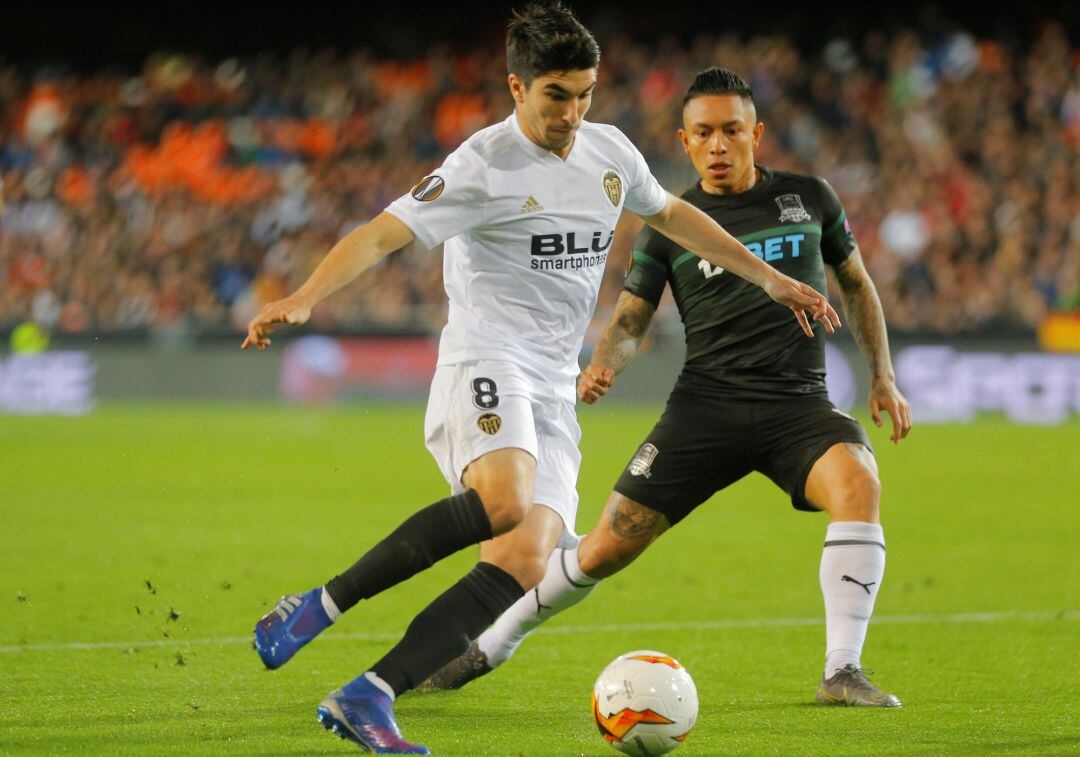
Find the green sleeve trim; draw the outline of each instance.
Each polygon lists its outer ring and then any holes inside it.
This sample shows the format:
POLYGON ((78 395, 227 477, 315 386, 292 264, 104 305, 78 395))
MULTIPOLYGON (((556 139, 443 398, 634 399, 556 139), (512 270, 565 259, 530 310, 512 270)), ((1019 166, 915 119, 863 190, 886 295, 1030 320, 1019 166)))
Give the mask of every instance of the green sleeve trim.
POLYGON ((837 229, 842 227, 846 219, 846 213, 842 210, 838 219, 823 232, 823 237, 833 234, 837 229))
POLYGON ((635 250, 632 255, 635 263, 644 265, 648 267, 652 267, 656 270, 662 273, 666 273, 662 263, 644 252, 639 250, 635 250))
POLYGON ((821 226, 818 224, 796 224, 783 226, 774 227, 742 236, 737 237, 738 241, 744 244, 757 241, 771 237, 779 236, 794 233, 806 233, 821 234, 821 226))

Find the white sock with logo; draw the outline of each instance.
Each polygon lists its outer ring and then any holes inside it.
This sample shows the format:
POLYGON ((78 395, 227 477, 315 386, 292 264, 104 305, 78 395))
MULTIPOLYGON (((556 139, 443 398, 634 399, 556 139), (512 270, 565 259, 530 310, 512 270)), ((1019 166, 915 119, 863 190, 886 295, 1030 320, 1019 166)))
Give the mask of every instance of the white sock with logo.
POLYGON ((480 650, 486 655, 488 663, 492 668, 499 666, 511 657, 528 634, 542 623, 581 601, 594 589, 598 582, 581 571, 578 560, 578 547, 571 549, 556 549, 552 554, 544 577, 536 588, 528 592, 497 619, 477 640, 480 650))
POLYGON ((827 635, 825 677, 829 678, 846 665, 852 664, 858 667, 868 624, 882 580, 885 566, 885 545, 882 527, 878 524, 851 521, 830 523, 827 531, 820 568, 820 581, 824 599, 827 635))

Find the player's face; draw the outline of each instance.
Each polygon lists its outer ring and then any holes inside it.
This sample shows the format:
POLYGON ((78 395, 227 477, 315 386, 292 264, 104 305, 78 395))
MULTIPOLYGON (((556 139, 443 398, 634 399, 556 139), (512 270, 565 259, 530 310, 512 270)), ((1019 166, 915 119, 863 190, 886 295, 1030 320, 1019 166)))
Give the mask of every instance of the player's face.
POLYGON ((755 176, 754 153, 764 131, 764 124, 757 122, 754 105, 737 94, 698 96, 686 104, 683 111, 684 127, 678 131, 685 150, 702 179, 703 188, 708 192, 723 194, 742 192, 753 185, 755 176))
POLYGON ((584 116, 590 107, 597 76, 596 68, 562 72, 551 72, 535 78, 528 86, 514 74, 509 74, 509 82, 525 132, 532 140, 544 148, 557 153, 568 151, 584 116))

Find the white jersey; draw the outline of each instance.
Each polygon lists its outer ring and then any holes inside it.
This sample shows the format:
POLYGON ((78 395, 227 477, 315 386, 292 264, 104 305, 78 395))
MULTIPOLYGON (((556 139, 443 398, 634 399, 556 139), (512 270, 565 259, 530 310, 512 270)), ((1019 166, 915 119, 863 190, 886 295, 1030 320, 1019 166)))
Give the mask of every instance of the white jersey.
POLYGON ((516 363, 552 382, 572 397, 574 380, 580 370, 576 361, 595 305, 616 223, 624 206, 639 215, 653 215, 665 207, 667 196, 635 146, 614 126, 582 122, 566 161, 527 139, 513 113, 504 121, 479 131, 448 156, 442 166, 386 209, 409 227, 418 240, 430 248, 444 241, 444 281, 449 300, 449 318, 440 340, 439 365, 475 360, 502 360, 516 363))

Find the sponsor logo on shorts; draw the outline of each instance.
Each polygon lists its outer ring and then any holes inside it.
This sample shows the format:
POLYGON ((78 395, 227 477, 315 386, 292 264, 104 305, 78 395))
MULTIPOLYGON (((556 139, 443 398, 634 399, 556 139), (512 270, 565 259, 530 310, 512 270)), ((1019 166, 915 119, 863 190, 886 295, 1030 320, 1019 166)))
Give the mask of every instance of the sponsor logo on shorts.
POLYGON ((477 425, 485 434, 492 435, 496 434, 501 429, 501 419, 499 415, 492 413, 486 413, 478 418, 477 425))
POLYGON ((602 181, 604 192, 611 203, 614 207, 618 207, 622 196, 622 180, 618 172, 613 169, 607 169, 603 174, 602 181))
POLYGON ((437 199, 442 193, 445 187, 445 183, 443 179, 435 174, 424 178, 413 187, 411 191, 412 197, 417 200, 423 202, 431 201, 437 199))
POLYGON ((646 478, 651 478, 651 466, 658 454, 658 450, 652 443, 645 443, 640 448, 628 467, 629 472, 633 476, 642 476, 646 478))

